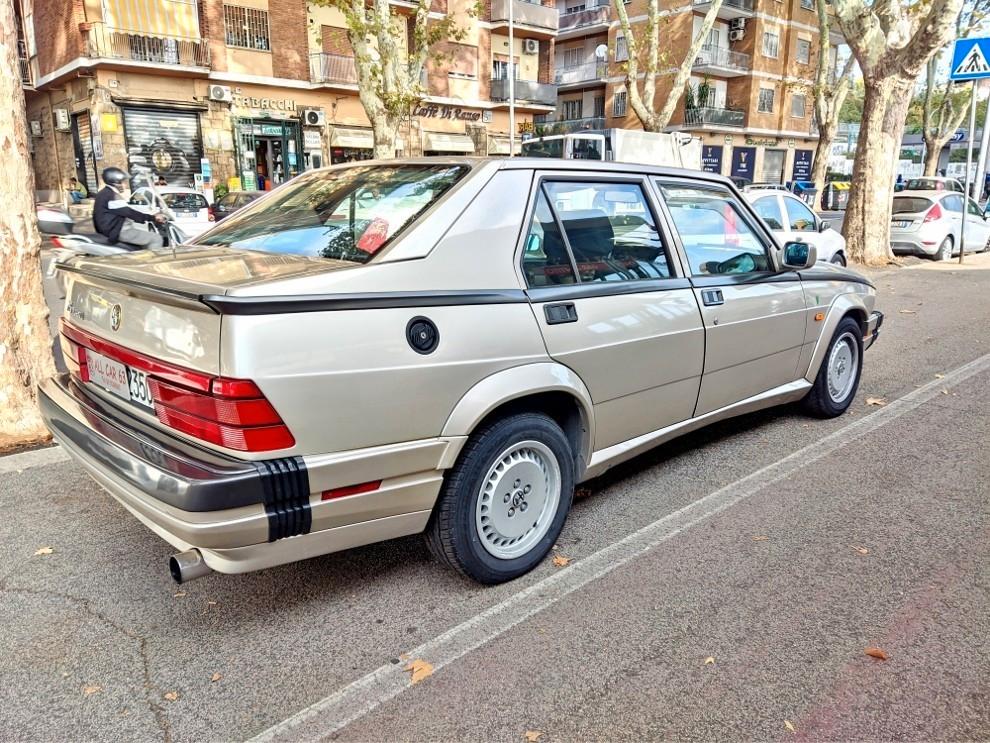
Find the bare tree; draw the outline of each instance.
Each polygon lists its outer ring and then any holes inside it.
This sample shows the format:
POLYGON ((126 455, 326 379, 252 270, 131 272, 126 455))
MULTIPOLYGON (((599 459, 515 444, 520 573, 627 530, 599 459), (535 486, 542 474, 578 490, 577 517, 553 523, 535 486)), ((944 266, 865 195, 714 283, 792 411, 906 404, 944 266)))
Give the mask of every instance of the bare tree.
POLYGON ((436 48, 444 41, 463 39, 464 33, 450 16, 440 19, 430 19, 431 0, 418 0, 410 15, 405 14, 388 0, 311 0, 313 4, 338 8, 345 17, 348 38, 354 51, 359 89, 359 98, 371 123, 374 140, 374 158, 386 159, 394 158, 398 126, 426 93, 422 75, 430 58, 439 59, 444 55, 436 48))
POLYGON ((831 149, 838 130, 840 112, 850 88, 851 75, 856 60, 852 54, 845 60, 841 72, 837 73, 838 59, 832 56, 833 47, 830 37, 830 20, 826 0, 817 0, 817 8, 819 27, 819 44, 818 65, 813 90, 814 109, 819 131, 819 136, 813 162, 812 178, 816 192, 820 195, 824 189, 831 149))
POLYGON ((4 177, 0 182, 0 194, 4 207, 0 212, 0 450, 47 439, 49 435, 38 412, 36 389, 39 382, 55 373, 51 351, 48 311, 43 297, 40 258, 40 239, 37 231, 34 202, 34 178, 28 151, 28 138, 24 96, 18 71, 16 19, 12 0, 0 0, 0 98, 9 102, 0 111, 0 156, 4 164, 4 177))
POLYGON ((910 100, 918 76, 930 59, 951 40, 963 0, 920 0, 913 2, 898 0, 834 0, 836 20, 860 67, 865 87, 863 114, 854 164, 852 184, 844 221, 848 255, 852 260, 871 265, 881 265, 893 259, 889 240, 894 171, 910 100))
MULTIPOLYGON (((951 82, 941 86, 936 83, 938 56, 934 56, 927 62, 926 84, 922 104, 922 131, 925 149, 924 175, 931 176, 936 175, 940 155, 943 148, 963 122, 967 109, 966 100, 955 94, 960 89, 951 82)), ((968 0, 956 20, 956 38, 965 37, 984 21, 990 11, 990 0, 968 0)))
POLYGON ((723 0, 713 0, 696 35, 693 39, 685 57, 681 60, 675 74, 670 94, 659 111, 655 110, 656 82, 662 68, 669 65, 668 55, 661 52, 659 0, 648 0, 646 21, 638 37, 634 33, 627 14, 624 0, 613 0, 625 41, 628 54, 625 73, 629 105, 639 119, 645 131, 660 132, 669 124, 687 84, 696 58, 714 24, 723 0), (639 87, 639 68, 642 61, 643 67, 642 93, 639 87))

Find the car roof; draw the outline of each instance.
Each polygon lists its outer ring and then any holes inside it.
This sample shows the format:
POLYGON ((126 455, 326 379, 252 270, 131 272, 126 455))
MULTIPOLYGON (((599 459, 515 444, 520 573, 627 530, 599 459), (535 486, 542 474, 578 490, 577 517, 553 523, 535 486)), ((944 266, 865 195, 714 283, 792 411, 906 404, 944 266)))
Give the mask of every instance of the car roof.
POLYGON ((894 198, 908 197, 936 199, 948 196, 962 196, 961 193, 953 191, 926 189, 918 189, 916 190, 905 190, 894 194, 894 198))

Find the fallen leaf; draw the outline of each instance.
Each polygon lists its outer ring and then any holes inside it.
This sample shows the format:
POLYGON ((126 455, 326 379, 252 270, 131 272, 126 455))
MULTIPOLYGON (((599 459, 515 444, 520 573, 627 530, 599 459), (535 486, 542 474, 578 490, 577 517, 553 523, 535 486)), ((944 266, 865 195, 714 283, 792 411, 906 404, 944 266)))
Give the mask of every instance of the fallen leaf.
POLYGON ((94 684, 87 684, 82 687, 82 692, 85 696, 89 696, 96 693, 102 691, 102 687, 98 685, 94 684))
POLYGON ((861 546, 854 546, 853 549, 862 555, 866 555, 869 554, 869 549, 861 546))
POLYGON ((887 660, 888 658, 887 654, 881 649, 877 647, 867 647, 864 652, 869 656, 879 660, 887 660))
POLYGON ((404 670, 411 672, 410 681, 413 685, 432 675, 434 671, 433 665, 428 662, 421 659, 415 659, 406 665, 404 670))
POLYGON ((940 379, 944 378, 945 375, 941 373, 936 373, 935 376, 936 379, 940 379))
POLYGON ((398 656, 400 660, 404 661, 409 659, 410 657, 409 653, 402 653, 398 656))
POLYGON ((524 735, 525 738, 528 743, 536 743, 542 735, 542 731, 537 731, 527 730, 524 735))
POLYGON ((898 311, 901 314, 917 314, 917 310, 903 309, 902 309, 898 311))
POLYGON ((787 730, 791 732, 795 732, 795 729, 793 725, 790 721, 785 719, 784 721, 784 725, 787 730))
POLYGON ((711 656, 709 656, 704 660, 704 664, 706 665, 710 665, 715 664, 715 658, 711 656))
POLYGON ((219 672, 214 672, 211 677, 211 682, 215 683, 216 682, 220 681, 223 677, 219 672))
POLYGON ((866 401, 866 405, 877 406, 884 406, 887 402, 885 397, 879 397, 881 398, 873 397, 867 397, 866 401))
POLYGON ((944 395, 948 395, 949 393, 948 389, 942 389, 941 392, 944 395))
POLYGON ((753 542, 754 541, 767 541, 769 540, 769 536, 765 535, 757 535, 752 537, 753 542))
POLYGON ((52 547, 47 546, 39 549, 34 553, 34 556, 45 556, 53 554, 54 551, 52 547))
POLYGON ((174 691, 170 691, 163 694, 164 698, 168 701, 177 701, 179 697, 178 692, 174 691))
POLYGON ((571 558, 560 555, 555 555, 552 560, 552 564, 556 567, 565 567, 571 562, 571 558))
POLYGON ((174 597, 179 598, 186 596, 186 592, 184 591, 179 591, 174 594, 174 597))

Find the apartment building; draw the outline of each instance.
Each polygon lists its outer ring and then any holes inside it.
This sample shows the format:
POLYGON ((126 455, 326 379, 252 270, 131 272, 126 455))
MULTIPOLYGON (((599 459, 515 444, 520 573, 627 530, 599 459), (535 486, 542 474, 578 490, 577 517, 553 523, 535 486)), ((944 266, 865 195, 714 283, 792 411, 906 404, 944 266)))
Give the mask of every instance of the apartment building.
MULTIPOLYGON (((144 167, 173 185, 225 184, 233 188, 270 187, 308 168, 371 157, 371 127, 359 100, 354 57, 340 11, 294 0, 16 0, 21 40, 21 61, 37 186, 41 196, 55 199, 69 177, 76 176, 94 191, 100 170, 113 165, 135 172, 144 167)), ((487 0, 479 13, 473 0, 434 0, 431 13, 436 20, 450 13, 467 33, 459 42, 446 44, 440 62, 429 64, 423 80, 428 94, 401 126, 397 154, 509 154, 508 61, 515 61, 516 118, 525 127, 536 115, 554 111, 557 87, 552 80, 553 44, 559 17, 553 5, 511 0, 487 0), (516 24, 512 48, 508 40, 509 2, 516 24)), ((411 13, 414 5, 406 0, 392 0, 399 13, 411 13)))
MULTIPOLYGON (((704 169, 753 181, 784 182, 809 178, 817 136, 811 88, 817 67, 818 27, 814 0, 724 0, 713 27, 693 65, 691 100, 682 100, 668 129, 689 132, 703 139, 704 169)), ((555 113, 537 116, 537 131, 561 132, 608 127, 642 128, 629 106, 623 64, 628 58, 627 46, 611 0, 558 0, 560 18, 556 37, 554 79, 558 86, 558 101, 555 113)), ((661 0, 660 50, 671 71, 685 57, 710 5, 710 0, 661 0)), ((625 7, 634 30, 644 27, 647 10, 646 0, 629 0, 625 7)), ((658 79, 656 102, 658 108, 671 91, 672 73, 658 79)))

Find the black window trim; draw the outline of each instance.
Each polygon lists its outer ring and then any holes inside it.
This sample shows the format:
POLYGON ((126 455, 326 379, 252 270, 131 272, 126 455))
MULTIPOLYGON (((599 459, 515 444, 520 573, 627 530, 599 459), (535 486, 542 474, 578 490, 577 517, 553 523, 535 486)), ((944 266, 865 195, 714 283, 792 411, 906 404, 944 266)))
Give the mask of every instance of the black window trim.
POLYGON ((792 269, 782 269, 778 262, 778 245, 771 231, 765 228, 752 206, 739 192, 723 183, 705 180, 654 175, 650 179, 655 188, 660 207, 663 211, 673 243, 677 248, 684 266, 685 274, 694 287, 711 287, 755 283, 762 283, 782 281, 799 281, 800 277, 797 271, 792 269), (740 213, 743 219, 758 237, 762 236, 764 245, 772 270, 733 274, 702 276, 694 276, 691 270, 689 258, 666 202, 662 190, 665 183, 677 187, 693 187, 701 189, 721 191, 732 197, 740 206, 740 213))
POLYGON ((649 175, 604 173, 588 169, 588 171, 550 171, 537 174, 527 209, 528 219, 524 221, 516 261, 526 294, 535 302, 642 293, 689 288, 688 275, 676 275, 683 272, 680 256, 676 255, 667 229, 651 186, 649 175), (606 282, 582 282, 574 254, 560 218, 545 187, 548 182, 586 182, 634 184, 640 187, 647 208, 651 214, 672 275, 662 279, 637 279, 606 282), (530 287, 523 265, 526 241, 529 235, 540 195, 545 197, 556 224, 561 233, 575 275, 576 283, 551 287, 530 287))

